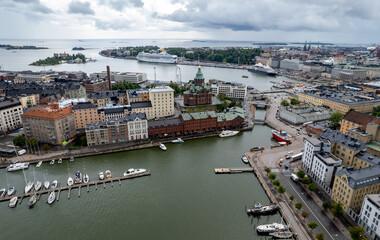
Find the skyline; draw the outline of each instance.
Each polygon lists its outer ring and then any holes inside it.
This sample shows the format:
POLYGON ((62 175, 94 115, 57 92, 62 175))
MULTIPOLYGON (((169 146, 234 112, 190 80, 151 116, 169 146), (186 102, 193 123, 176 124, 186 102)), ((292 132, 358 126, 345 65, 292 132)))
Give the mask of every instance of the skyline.
POLYGON ((93 1, 65 0, 59 1, 37 0, 0 0, 2 7, 0 11, 2 21, 8 23, 0 26, 0 32, 8 39, 198 39, 205 40, 303 42, 307 39, 316 42, 349 43, 378 43, 378 33, 376 27, 380 22, 380 18, 376 13, 380 8, 380 3, 367 0, 359 2, 351 0, 341 0, 331 3, 326 0, 316 2, 295 0, 285 1, 264 0, 256 1, 241 0, 232 2, 211 0, 206 2, 198 0, 162 0, 158 1, 150 0, 99 0, 93 1))

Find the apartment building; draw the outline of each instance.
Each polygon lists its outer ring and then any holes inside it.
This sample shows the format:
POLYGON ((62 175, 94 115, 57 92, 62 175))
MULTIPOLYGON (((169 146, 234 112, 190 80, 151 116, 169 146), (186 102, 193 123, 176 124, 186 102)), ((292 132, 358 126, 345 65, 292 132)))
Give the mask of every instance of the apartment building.
POLYGON ((212 84, 211 87, 213 96, 214 95, 218 95, 220 94, 229 97, 239 99, 243 99, 246 97, 247 93, 247 86, 242 84, 237 83, 225 82, 217 82, 216 84, 212 84))
POLYGON ((90 146, 106 144, 109 144, 109 140, 107 124, 106 123, 102 123, 98 123, 87 124, 86 126, 85 133, 86 133, 87 145, 90 146))
POLYGON ((128 130, 128 140, 131 141, 146 139, 148 138, 148 124, 147 119, 145 113, 131 113, 126 116, 127 120, 128 130))
POLYGON ((86 93, 92 93, 102 91, 109 91, 111 90, 110 87, 108 80, 102 79, 92 79, 94 80, 90 80, 83 83, 84 88, 85 86, 86 93))
POLYGON ((297 105, 292 105, 285 107, 281 107, 280 111, 279 112, 279 117, 282 119, 295 125, 301 124, 312 121, 316 121, 327 120, 331 116, 332 112, 325 108, 321 107, 319 107, 304 103, 297 105))
POLYGON ((107 103, 111 102, 114 105, 127 105, 128 103, 128 99, 127 95, 125 91, 117 90, 113 90, 111 91, 104 91, 96 92, 88 94, 87 95, 88 100, 99 107, 106 107, 107 103))
POLYGON ((358 220, 359 225, 363 227, 366 232, 371 236, 371 239, 376 240, 380 239, 380 228, 379 224, 380 220, 380 194, 369 194, 371 195, 366 195, 363 202, 359 216, 359 222, 358 220))
POLYGON ((72 106, 72 110, 74 114, 75 128, 75 129, 79 130, 80 129, 85 129, 87 124, 95 123, 100 122, 100 116, 99 116, 97 107, 95 104, 88 102, 78 102, 72 106))
POLYGON ((45 82, 43 83, 50 82, 50 80, 51 80, 49 76, 45 75, 41 75, 25 74, 18 74, 14 80, 14 83, 18 83, 33 82, 40 83, 45 82))
POLYGON ((23 109, 21 104, 19 100, 15 98, 9 98, 4 97, 0 98, 0 132, 4 132, 3 133, 17 129, 21 127, 22 127, 22 120, 21 116, 23 113, 23 109))
POLYGON ((348 129, 355 128, 359 128, 363 130, 366 130, 367 124, 371 122, 376 118, 366 113, 359 112, 352 110, 350 110, 342 119, 341 125, 340 132, 347 134, 348 129))
MULTIPOLYGON (((146 81, 147 79, 147 73, 133 72, 110 72, 111 81, 116 82, 130 82, 136 84, 138 84, 146 81)), ((93 79, 104 78, 102 79, 107 78, 107 72, 105 71, 103 71, 99 73, 94 73, 90 74, 90 78, 93 79)))
POLYGON ((18 98, 24 110, 25 109, 34 106, 38 105, 39 103, 40 95, 38 94, 20 94, 18 98))
POLYGON ((174 90, 171 88, 167 86, 160 86, 155 88, 149 89, 149 98, 151 102, 152 106, 152 117, 153 115, 155 119, 156 118, 166 117, 174 115, 174 90))

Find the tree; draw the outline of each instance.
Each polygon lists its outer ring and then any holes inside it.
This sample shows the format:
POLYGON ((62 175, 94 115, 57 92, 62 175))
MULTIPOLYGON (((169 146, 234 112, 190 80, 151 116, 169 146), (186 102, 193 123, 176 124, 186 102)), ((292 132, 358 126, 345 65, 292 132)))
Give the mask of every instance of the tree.
POLYGON ((316 235, 316 239, 319 240, 324 240, 324 234, 323 233, 319 233, 317 234, 316 235))
POLYGON ((81 145, 83 146, 87 146, 87 140, 86 136, 82 136, 80 139, 81 145))
POLYGON ((13 141, 14 145, 19 146, 25 146, 26 143, 26 139, 24 134, 21 135, 17 136, 13 139, 13 141))
POLYGON ((316 222, 311 222, 306 225, 312 230, 312 231, 319 226, 318 225, 316 222))
POLYGON ((267 167, 267 168, 264 169, 264 170, 267 174, 268 175, 271 171, 271 169, 267 167))
POLYGON ((290 101, 291 105, 295 105, 300 104, 300 101, 299 100, 295 98, 291 98, 291 103, 290 101))
POLYGON ((335 220, 335 217, 339 217, 338 218, 344 214, 343 205, 339 200, 337 203, 336 201, 333 205, 332 209, 332 213, 334 217, 335 220))
POLYGON ((296 197, 292 194, 289 198, 292 202, 295 198, 296 197))
POLYGON ((301 215, 304 219, 305 218, 309 217, 310 214, 308 212, 304 211, 301 213, 301 215))
POLYGON ((281 102, 282 107, 283 106, 289 106, 290 105, 288 101, 285 99, 281 102))
POLYGON ((352 239, 353 240, 362 240, 367 239, 363 236, 364 232, 364 228, 360 226, 356 226, 354 227, 349 227, 348 229, 350 233, 350 235, 352 239))
POLYGON ((27 146, 32 147, 36 147, 38 144, 38 142, 35 138, 31 137, 32 138, 28 138, 26 141, 27 146))
POLYGON ((301 209, 303 206, 304 205, 300 202, 297 203, 293 205, 299 210, 301 210, 301 209))
POLYGON ((308 186, 308 189, 313 192, 316 191, 316 185, 315 187, 314 183, 310 183, 308 186))
POLYGON ((44 144, 42 147, 42 149, 46 152, 51 149, 51 146, 48 144, 44 144))
POLYGON ((279 180, 275 180, 271 183, 276 186, 280 186, 280 181, 279 180))
POLYGON ((306 175, 304 171, 303 170, 299 170, 297 173, 297 176, 301 179, 303 179, 305 176, 306 175))
POLYGON ((273 181, 274 180, 276 179, 276 174, 272 173, 270 174, 269 174, 268 178, 273 181))
POLYGON ((306 184, 310 184, 311 182, 310 178, 306 177, 302 178, 302 183, 306 184))
POLYGON ((372 115, 376 117, 380 117, 380 106, 377 106, 373 108, 372 115))
POLYGON ((324 203, 323 201, 322 207, 326 210, 331 208, 331 203, 329 201, 325 201, 324 203))
POLYGON ((342 119, 343 115, 340 113, 336 112, 334 113, 330 116, 329 121, 332 125, 333 128, 338 129, 340 127, 340 123, 342 119))
POLYGON ((286 192, 286 188, 285 188, 281 185, 280 185, 277 190, 280 194, 284 194, 286 192))

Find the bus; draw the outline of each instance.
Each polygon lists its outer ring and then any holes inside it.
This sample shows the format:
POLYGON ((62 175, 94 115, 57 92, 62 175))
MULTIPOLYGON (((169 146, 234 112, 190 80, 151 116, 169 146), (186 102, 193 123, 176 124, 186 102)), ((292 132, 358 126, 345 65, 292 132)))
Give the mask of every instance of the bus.
POLYGON ((290 162, 300 160, 302 158, 303 152, 296 154, 290 157, 290 162))
POLYGON ((310 124, 313 124, 313 121, 311 121, 303 123, 304 128, 305 127, 310 124))

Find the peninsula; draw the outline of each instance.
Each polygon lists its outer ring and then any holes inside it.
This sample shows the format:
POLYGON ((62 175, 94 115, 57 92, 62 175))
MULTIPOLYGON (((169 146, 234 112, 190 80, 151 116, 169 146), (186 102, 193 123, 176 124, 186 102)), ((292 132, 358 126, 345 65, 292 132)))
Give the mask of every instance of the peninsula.
POLYGON ((5 44, 0 44, 0 48, 3 48, 7 50, 32 50, 45 49, 49 49, 46 47, 30 46, 16 46, 5 44))
POLYGON ((55 53, 53 57, 48 57, 44 59, 41 59, 30 64, 31 65, 35 66, 52 65, 56 65, 64 63, 69 63, 73 64, 82 63, 86 63, 86 59, 85 55, 78 53, 80 54, 75 54, 71 55, 67 53, 55 53))

